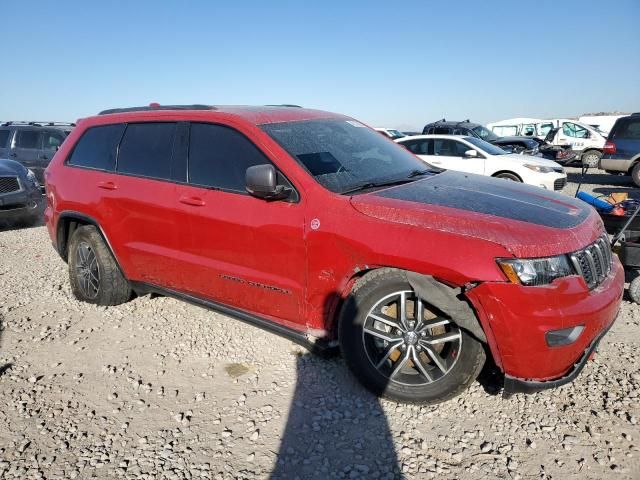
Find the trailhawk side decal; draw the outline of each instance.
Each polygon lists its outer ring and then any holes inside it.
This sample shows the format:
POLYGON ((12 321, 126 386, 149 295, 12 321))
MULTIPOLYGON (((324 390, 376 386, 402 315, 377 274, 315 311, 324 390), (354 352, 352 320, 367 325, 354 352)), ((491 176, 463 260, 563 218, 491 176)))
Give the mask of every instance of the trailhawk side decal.
POLYGON ((242 278, 224 274, 220 274, 219 277, 224 280, 234 281, 241 284, 245 284, 249 286, 259 288, 276 292, 288 295, 292 294, 291 290, 284 289, 274 286, 248 280, 242 278))

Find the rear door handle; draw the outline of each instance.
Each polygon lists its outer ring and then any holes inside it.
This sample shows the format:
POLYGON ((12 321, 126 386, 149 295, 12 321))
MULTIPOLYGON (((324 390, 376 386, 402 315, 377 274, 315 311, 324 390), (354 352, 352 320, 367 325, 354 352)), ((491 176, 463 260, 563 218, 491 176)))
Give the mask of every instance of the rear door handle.
POLYGON ((117 188, 116 184, 114 182, 108 181, 103 181, 98 183, 98 187, 103 189, 110 190, 116 190, 117 188))
POLYGON ((192 197, 182 196, 179 201, 184 204, 194 206, 205 206, 205 201, 198 197, 192 197))

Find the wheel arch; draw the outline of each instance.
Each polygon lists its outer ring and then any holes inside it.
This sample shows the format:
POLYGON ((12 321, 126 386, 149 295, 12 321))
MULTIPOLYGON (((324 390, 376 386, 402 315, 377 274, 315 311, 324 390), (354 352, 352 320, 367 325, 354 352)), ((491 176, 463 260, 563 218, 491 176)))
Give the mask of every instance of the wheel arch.
POLYGON ((68 248, 70 237, 76 229, 82 226, 91 225, 95 227, 105 242, 106 245, 119 267, 120 267, 118 260, 108 239, 98 221, 95 219, 79 212, 71 211, 64 211, 59 215, 56 227, 56 249, 61 257, 66 262, 68 259, 68 248))
POLYGON ((468 332, 484 344, 488 343, 487 334, 491 335, 491 331, 486 333, 482 322, 473 305, 467 301, 462 288, 452 286, 432 276, 397 268, 380 266, 358 271, 348 281, 340 298, 339 304, 335 308, 330 318, 332 337, 336 339, 338 326, 343 316, 349 313, 349 299, 358 288, 358 284, 375 275, 384 275, 385 273, 398 272, 404 275, 413 289, 432 306, 449 316, 456 319, 456 324, 468 332))
POLYGON ((523 183, 522 177, 517 173, 513 171, 509 170, 500 170, 495 172, 490 176, 495 177, 496 177, 501 174, 508 174, 513 175, 519 179, 521 183, 522 181, 523 183))

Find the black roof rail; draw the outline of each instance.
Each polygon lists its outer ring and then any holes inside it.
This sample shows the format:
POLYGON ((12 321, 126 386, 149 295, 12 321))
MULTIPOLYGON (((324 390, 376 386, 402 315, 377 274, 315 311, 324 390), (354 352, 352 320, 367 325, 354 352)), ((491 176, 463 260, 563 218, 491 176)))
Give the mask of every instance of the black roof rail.
POLYGON ((302 106, 294 104, 268 104, 264 106, 271 107, 282 107, 299 108, 303 108, 302 106))
POLYGON ((131 107, 121 108, 116 108, 104 110, 99 112, 98 115, 103 115, 119 113, 150 111, 165 110, 216 110, 216 106, 198 104, 186 105, 167 105, 151 104, 148 106, 131 107))
POLYGON ((76 125, 75 123, 69 122, 42 121, 41 121, 7 121, 0 124, 3 126, 17 125, 40 126, 70 126, 75 127, 76 125))

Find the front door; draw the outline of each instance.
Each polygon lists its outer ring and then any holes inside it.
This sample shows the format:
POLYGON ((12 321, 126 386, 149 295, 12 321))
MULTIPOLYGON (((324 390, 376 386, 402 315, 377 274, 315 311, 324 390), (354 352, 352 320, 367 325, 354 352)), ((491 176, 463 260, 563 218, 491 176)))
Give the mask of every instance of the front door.
POLYGON ((237 130, 225 126, 205 123, 192 123, 189 143, 188 185, 178 186, 179 223, 182 237, 181 257, 184 287, 189 293, 284 322, 300 323, 305 289, 304 199, 297 202, 279 201, 268 202, 248 195, 245 190, 245 173, 248 166, 272 163, 259 147, 237 130))
POLYGON ((484 174, 484 159, 478 151, 478 157, 466 157, 465 152, 469 150, 475 150, 474 148, 460 141, 452 139, 437 138, 433 140, 433 155, 431 163, 442 168, 471 173, 480 174, 484 174))

